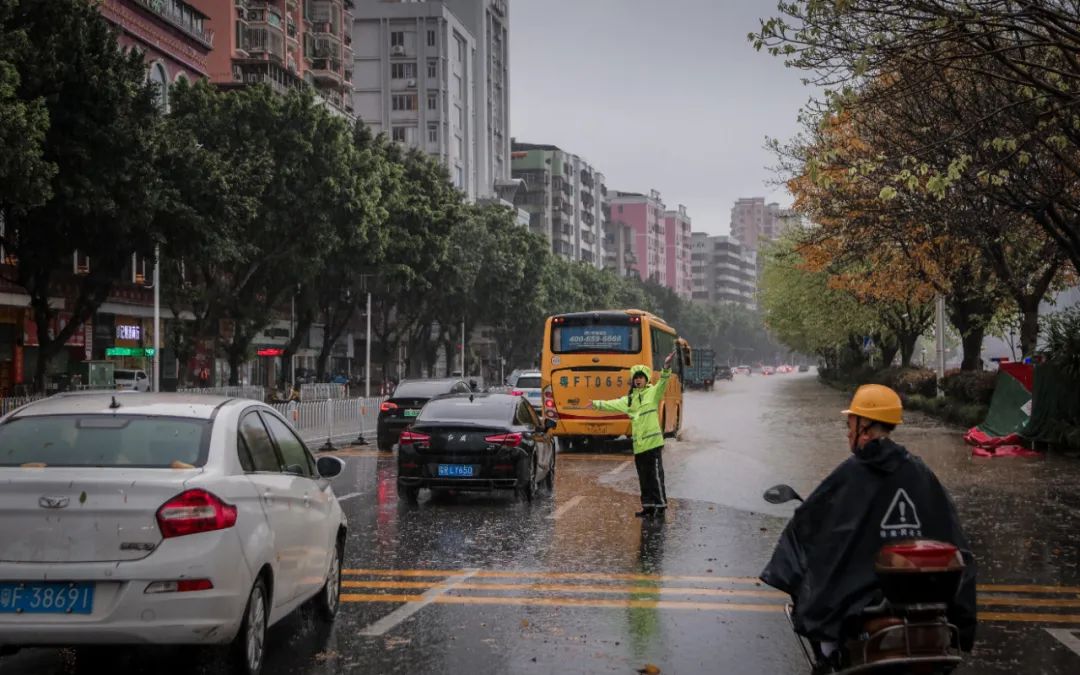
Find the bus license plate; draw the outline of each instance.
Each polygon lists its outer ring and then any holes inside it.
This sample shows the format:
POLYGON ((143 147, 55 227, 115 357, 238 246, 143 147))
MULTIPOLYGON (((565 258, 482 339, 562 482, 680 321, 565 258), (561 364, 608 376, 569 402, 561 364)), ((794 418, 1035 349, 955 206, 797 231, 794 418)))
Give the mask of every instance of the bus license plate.
POLYGON ((474 467, 471 465, 449 464, 438 464, 438 477, 472 477, 474 474, 474 467))
POLYGON ((90 582, 78 583, 46 583, 0 583, 0 613, 11 614, 44 614, 48 613, 91 614, 93 609, 94 584, 90 582))

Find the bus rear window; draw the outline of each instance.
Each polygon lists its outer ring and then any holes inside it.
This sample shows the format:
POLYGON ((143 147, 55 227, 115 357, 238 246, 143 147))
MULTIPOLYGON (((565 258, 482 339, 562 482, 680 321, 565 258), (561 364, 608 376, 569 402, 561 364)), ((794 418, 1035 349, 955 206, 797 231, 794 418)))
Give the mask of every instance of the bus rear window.
POLYGON ((552 326, 552 341, 551 348, 553 353, 618 353, 635 354, 641 352, 641 327, 637 324, 592 323, 580 322, 568 322, 552 326))

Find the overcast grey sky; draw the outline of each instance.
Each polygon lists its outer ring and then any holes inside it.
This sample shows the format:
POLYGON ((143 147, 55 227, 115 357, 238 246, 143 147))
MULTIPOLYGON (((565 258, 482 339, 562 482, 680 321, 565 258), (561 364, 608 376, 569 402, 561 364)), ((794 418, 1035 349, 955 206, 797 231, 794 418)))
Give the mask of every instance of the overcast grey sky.
POLYGON ((696 231, 728 234, 731 207, 738 197, 765 196, 784 205, 791 203, 785 189, 771 185, 773 156, 763 148, 766 136, 788 139, 796 130, 796 115, 811 93, 800 84, 800 73, 784 68, 781 59, 754 51, 746 36, 757 27, 759 18, 775 14, 776 0, 511 0, 511 133, 518 141, 553 144, 585 158, 606 176, 609 189, 643 192, 658 188, 668 208, 685 203, 696 231))

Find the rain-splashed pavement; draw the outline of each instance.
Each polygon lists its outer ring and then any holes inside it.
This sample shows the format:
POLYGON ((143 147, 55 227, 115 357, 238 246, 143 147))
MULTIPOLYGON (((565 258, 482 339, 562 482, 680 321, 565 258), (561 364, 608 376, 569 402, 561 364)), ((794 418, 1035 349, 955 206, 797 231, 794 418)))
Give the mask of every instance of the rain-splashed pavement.
MULTIPOLYGON (((754 376, 720 384, 714 392, 688 394, 685 434, 664 451, 671 511, 663 524, 636 520, 636 478, 629 454, 560 454, 554 495, 543 492, 535 504, 516 503, 510 495, 423 495, 417 508, 398 502, 393 456, 360 450, 344 452, 349 468, 335 483, 350 523, 343 607, 334 627, 325 629, 305 610, 272 628, 266 673, 632 673, 653 663, 662 673, 795 674, 808 672, 781 611, 784 598, 755 580, 792 508, 765 505, 760 494, 771 484, 786 481, 805 494, 846 456, 841 395, 806 375, 754 376)), ((957 431, 911 413, 895 438, 926 459, 953 494, 980 564, 980 633, 975 653, 957 674, 1080 673, 1080 489, 1080 458, 972 460, 957 431)), ((217 672, 216 653, 180 647, 166 650, 31 650, 0 660, 0 673, 153 672, 157 675, 217 672)))

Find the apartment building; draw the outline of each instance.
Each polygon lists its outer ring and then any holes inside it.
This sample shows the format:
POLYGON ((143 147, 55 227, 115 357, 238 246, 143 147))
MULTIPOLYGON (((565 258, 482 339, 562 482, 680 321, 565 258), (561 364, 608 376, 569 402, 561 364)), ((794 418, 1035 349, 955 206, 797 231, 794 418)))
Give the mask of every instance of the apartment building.
POLYGON ((676 210, 669 210, 664 213, 664 230, 667 285, 682 298, 688 300, 692 298, 693 291, 691 246, 692 242, 691 221, 685 206, 680 204, 676 210))
POLYGON ((740 242, 745 249, 756 251, 759 247, 759 243, 763 240, 775 240, 781 232, 780 219, 782 210, 777 203, 765 203, 764 197, 738 198, 731 212, 730 235, 740 242))
POLYGON ((751 309, 756 309, 757 273, 757 255, 755 251, 749 250, 733 237, 709 235, 701 232, 692 232, 692 297, 694 301, 713 304, 732 303, 751 309))
POLYGON ((356 0, 353 23, 354 55, 353 101, 356 114, 377 131, 383 131, 402 144, 428 152, 446 166, 452 181, 470 200, 499 196, 498 188, 507 188, 510 173, 508 27, 508 8, 505 0, 430 0, 419 2, 356 0))
POLYGON ((181 78, 192 80, 208 77, 208 56, 215 45, 215 33, 208 20, 208 16, 190 3, 178 0, 102 0, 98 10, 117 30, 117 40, 123 47, 138 49, 143 53, 148 68, 147 77, 158 86, 162 106, 168 108, 168 87, 181 78))
POLYGON ((651 190, 648 194, 614 191, 610 197, 610 214, 611 222, 621 224, 630 230, 631 245, 636 262, 635 270, 643 281, 651 279, 668 287, 667 242, 665 224, 666 209, 658 190, 651 190))
POLYGON ((209 78, 223 89, 262 83, 280 92, 310 86, 333 112, 351 116, 352 38, 350 31, 352 0, 190 0, 207 18, 206 22, 215 34, 215 45, 208 57, 209 78))
POLYGON ((509 0, 445 0, 446 4, 475 39, 476 51, 473 63, 474 102, 476 107, 475 131, 479 151, 476 158, 476 170, 480 196, 487 196, 507 182, 511 175, 510 156, 511 147, 509 61, 509 0))
POLYGON ((529 213, 531 229, 545 236, 551 244, 554 253, 570 260, 582 261, 600 268, 605 265, 605 200, 608 193, 601 174, 581 156, 567 152, 554 145, 522 143, 514 141, 511 152, 511 171, 513 178, 523 182, 515 194, 515 206, 529 213))

